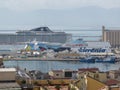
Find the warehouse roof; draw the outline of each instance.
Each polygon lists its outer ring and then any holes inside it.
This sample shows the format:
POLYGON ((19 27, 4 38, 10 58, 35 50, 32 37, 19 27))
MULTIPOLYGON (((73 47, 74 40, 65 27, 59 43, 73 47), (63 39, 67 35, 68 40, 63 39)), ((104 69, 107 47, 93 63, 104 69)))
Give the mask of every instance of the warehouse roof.
POLYGON ((4 90, 5 89, 9 88, 10 89, 11 87, 11 90, 14 90, 14 88, 20 88, 20 86, 15 82, 12 82, 8 83, 0 83, 0 89, 4 90))
POLYGON ((0 72, 16 72, 16 69, 14 68, 0 68, 0 72))

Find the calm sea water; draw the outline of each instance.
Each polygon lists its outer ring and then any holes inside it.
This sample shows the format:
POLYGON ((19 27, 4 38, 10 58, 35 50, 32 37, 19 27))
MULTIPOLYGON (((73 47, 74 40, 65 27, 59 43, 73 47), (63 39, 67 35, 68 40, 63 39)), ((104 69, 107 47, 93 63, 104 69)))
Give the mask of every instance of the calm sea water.
POLYGON ((99 41, 101 38, 102 34, 102 30, 96 29, 81 29, 79 30, 68 30, 64 31, 67 33, 71 33, 73 37, 72 39, 74 40, 79 38, 83 38, 83 40, 88 41, 99 41))
POLYGON ((43 72, 47 72, 51 70, 58 70, 65 69, 78 70, 80 68, 94 68, 94 67, 98 68, 102 71, 105 71, 119 69, 120 67, 120 63, 111 64, 109 63, 81 63, 78 61, 43 61, 33 60, 29 61, 31 60, 25 61, 27 60, 23 61, 19 61, 19 60, 17 61, 4 61, 4 65, 7 67, 21 67, 19 68, 24 69, 26 68, 28 70, 39 70, 43 72))
POLYGON ((26 46, 24 45, 0 45, 0 50, 9 50, 13 51, 22 49, 26 46))

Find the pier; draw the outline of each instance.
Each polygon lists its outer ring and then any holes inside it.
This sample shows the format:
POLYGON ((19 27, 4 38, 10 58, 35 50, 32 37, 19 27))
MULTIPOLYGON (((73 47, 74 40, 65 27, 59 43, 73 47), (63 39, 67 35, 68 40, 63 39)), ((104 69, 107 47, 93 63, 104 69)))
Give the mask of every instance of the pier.
POLYGON ((14 58, 6 60, 9 61, 15 61, 19 60, 24 61, 32 61, 30 60, 34 61, 38 61, 36 60, 41 61, 79 61, 81 59, 69 59, 57 58, 14 58))

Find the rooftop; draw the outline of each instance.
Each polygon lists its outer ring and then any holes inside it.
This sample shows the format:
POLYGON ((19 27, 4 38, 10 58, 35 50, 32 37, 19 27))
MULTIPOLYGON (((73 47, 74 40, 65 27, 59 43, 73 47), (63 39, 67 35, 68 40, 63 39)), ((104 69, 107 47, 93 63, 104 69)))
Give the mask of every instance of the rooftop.
POLYGON ((118 81, 113 79, 109 79, 111 80, 106 81, 106 83, 108 86, 115 85, 116 85, 120 82, 118 81))
POLYGON ((82 68, 77 70, 82 71, 88 71, 95 72, 100 70, 97 68, 82 68))
POLYGON ((16 72, 16 69, 14 68, 0 68, 0 72, 16 72))
MULTIPOLYGON (((6 83, 8 82, 4 83, 0 83, 0 88, 1 90, 4 89, 10 88, 8 89, 12 88, 20 88, 20 86, 15 82, 6 83)), ((12 90, 14 89, 10 89, 12 90)))

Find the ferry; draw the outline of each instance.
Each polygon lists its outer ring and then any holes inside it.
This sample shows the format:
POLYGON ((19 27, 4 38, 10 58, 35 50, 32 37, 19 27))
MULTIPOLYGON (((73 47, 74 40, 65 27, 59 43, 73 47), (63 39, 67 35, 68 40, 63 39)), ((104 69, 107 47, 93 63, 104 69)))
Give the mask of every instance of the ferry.
POLYGON ((68 43, 62 46, 66 47, 70 47, 71 49, 71 51, 73 51, 86 56, 87 55, 94 56, 98 56, 102 57, 100 56, 112 55, 110 56, 114 55, 111 51, 111 46, 109 42, 101 42, 103 41, 95 42, 87 42, 82 39, 78 39, 74 41, 72 41, 72 42, 68 44, 68 43))
POLYGON ((95 58, 91 56, 87 57, 80 59, 80 62, 89 63, 95 63, 95 58))
POLYGON ((35 39, 34 40, 30 42, 26 42, 25 48, 23 49, 36 50, 42 50, 42 49, 46 50, 51 49, 55 51, 56 52, 67 50, 69 50, 70 52, 71 48, 78 48, 84 46, 85 46, 87 45, 82 43, 84 42, 80 39, 77 39, 77 40, 62 44, 63 43, 59 43, 47 42, 40 42, 35 39))
POLYGON ((97 63, 115 63, 116 62, 116 58, 112 56, 107 56, 103 58, 98 58, 94 61, 97 63))
POLYGON ((115 63, 116 62, 116 58, 112 56, 107 56, 103 58, 95 57, 91 56, 87 56, 85 57, 81 59, 80 58, 80 62, 89 63, 115 63))
POLYGON ((26 44, 24 48, 26 50, 35 50, 42 51, 50 49, 54 49, 53 50, 58 48, 61 47, 62 43, 58 43, 44 42, 40 42, 35 39, 34 40, 30 42, 26 42, 26 44))
POLYGON ((66 50, 68 50, 70 53, 70 51, 84 55, 99 56, 114 55, 111 51, 111 47, 109 42, 86 42, 82 40, 84 39, 76 39, 78 40, 74 40, 70 42, 62 44, 63 43, 57 43, 43 42, 39 42, 35 40, 31 42, 27 43, 27 45, 25 47, 26 50, 38 50, 42 51, 47 50, 53 50, 55 52, 60 52, 66 50))

